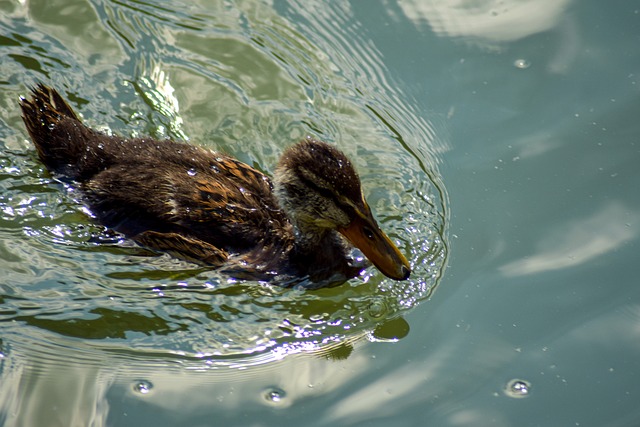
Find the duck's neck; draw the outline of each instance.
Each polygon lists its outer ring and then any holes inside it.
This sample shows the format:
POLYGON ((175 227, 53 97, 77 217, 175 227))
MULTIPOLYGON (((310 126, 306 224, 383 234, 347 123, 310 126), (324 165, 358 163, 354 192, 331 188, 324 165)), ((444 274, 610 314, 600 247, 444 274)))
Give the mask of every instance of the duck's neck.
POLYGON ((291 253, 291 263, 297 271, 297 277, 307 277, 310 282, 303 286, 310 288, 328 286, 342 283, 347 280, 358 275, 367 265, 366 261, 354 259, 351 253, 353 248, 335 231, 326 229, 321 231, 297 228, 295 248, 291 253))
POLYGON ((325 228, 319 228, 311 226, 307 224, 295 224, 295 244, 296 248, 295 252, 300 256, 308 259, 310 264, 314 263, 319 266, 324 265, 330 266, 338 263, 343 263, 347 262, 348 252, 350 248, 346 242, 342 239, 336 231, 325 228))
POLYGON ((316 251, 324 247, 336 238, 334 231, 323 228, 318 228, 302 224, 294 224, 296 246, 302 251, 309 252, 316 251))

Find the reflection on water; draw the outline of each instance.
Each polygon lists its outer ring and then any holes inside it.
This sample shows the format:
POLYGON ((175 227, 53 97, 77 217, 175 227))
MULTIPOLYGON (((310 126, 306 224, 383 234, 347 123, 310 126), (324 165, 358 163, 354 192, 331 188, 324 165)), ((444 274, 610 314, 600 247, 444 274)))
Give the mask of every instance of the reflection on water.
POLYGON ((476 43, 482 40, 486 42, 506 42, 516 40, 555 28, 571 0, 485 0, 470 2, 455 0, 400 0, 398 4, 406 16, 418 25, 428 24, 429 28, 437 34, 444 36, 465 38, 476 43))
MULTIPOLYGON (((2 372, 3 385, 0 389, 1 412, 6 416, 4 425, 91 425, 95 426, 148 424, 157 425, 179 425, 185 418, 191 425, 211 425, 211 414, 216 414, 216 425, 246 425, 245 417, 262 420, 267 425, 277 422, 280 411, 301 405, 312 405, 317 402, 324 407, 314 425, 354 425, 378 419, 394 418, 415 404, 434 403, 437 412, 447 419, 487 420, 501 416, 492 405, 469 408, 462 404, 463 396, 450 395, 452 389, 487 382, 496 366, 508 364, 518 357, 518 353, 495 350, 510 348, 510 343, 500 340, 491 340, 473 343, 473 353, 459 353, 460 343, 469 337, 465 334, 458 334, 446 345, 427 354, 423 360, 398 360, 389 371, 376 375, 370 375, 374 361, 368 351, 353 351, 348 359, 307 355, 274 361, 268 365, 260 364, 231 369, 206 359, 171 358, 138 352, 120 353, 106 352, 91 342, 76 344, 71 348, 50 344, 46 339, 35 341, 30 337, 10 336, 12 348, 2 372), (346 387, 352 390, 347 396, 327 402, 326 398, 346 387), (458 366, 464 380, 442 368, 450 362, 458 366), (144 411, 135 410, 140 406, 146 407, 144 411), (277 412, 264 412, 267 407, 277 412), (423 389, 425 383, 429 384, 428 390, 423 389), (69 365, 69 357, 75 362, 69 365)), ((308 413, 302 412, 300 422, 308 419, 308 413)))
POLYGON ((183 129, 183 121, 179 113, 179 102, 175 95, 175 90, 172 86, 169 78, 159 64, 154 64, 148 68, 147 67, 149 75, 141 75, 138 80, 132 83, 140 97, 154 110, 162 114, 166 119, 168 125, 168 129, 163 128, 161 124, 154 132, 163 135, 165 134, 180 140, 189 140, 183 129))
POLYGON ((597 257, 619 249, 621 245, 637 238, 639 232, 638 225, 639 214, 618 203, 613 202, 591 216, 580 221, 575 221, 570 224, 557 226, 541 239, 536 253, 519 260, 513 261, 499 268, 503 274, 510 277, 537 273, 576 266, 593 260, 597 257))
POLYGON ((250 370, 222 369, 203 361, 173 360, 133 354, 111 355, 88 345, 76 345, 73 350, 13 337, 14 344, 8 364, 4 365, 0 390, 0 420, 3 426, 41 425, 62 426, 88 425, 99 426, 136 424, 135 419, 151 424, 181 425, 179 421, 172 419, 186 417, 197 425, 211 425, 210 412, 217 409, 224 418, 221 408, 231 413, 229 423, 217 422, 226 425, 241 425, 233 414, 258 415, 267 407, 283 409, 309 398, 318 398, 331 393, 362 373, 369 365, 367 357, 361 354, 349 362, 339 359, 308 357, 300 359, 290 358, 270 364, 268 369, 255 368, 250 370), (140 405, 150 405, 153 409, 142 416, 134 409, 140 405), (359 366, 358 370, 346 369, 353 361, 359 366), (73 357, 74 363, 70 365, 68 357, 73 357))
POLYGON ((0 2, 0 334, 0 425, 226 425, 420 425, 455 426, 572 425, 639 425, 637 362, 640 351, 640 291, 637 285, 638 141, 638 8, 631 2, 517 0, 341 2, 337 1, 205 0, 33 0, 0 2), (376 216, 415 267, 414 281, 396 286, 371 269, 365 280, 318 292, 289 291, 253 283, 236 283, 186 263, 140 249, 93 225, 72 194, 50 179, 36 159, 20 120, 17 99, 37 79, 63 90, 90 125, 121 134, 176 138, 227 152, 270 174, 285 146, 308 134, 338 145, 355 161, 376 216), (437 285, 446 257, 447 197, 437 169, 445 174, 453 205, 451 226, 456 235, 445 285, 437 285), (524 388, 514 381, 527 381, 527 399, 512 399, 506 387, 524 388), (435 285, 441 286, 432 302, 424 302, 435 285))
POLYGON ((353 342, 363 337, 376 341, 398 341, 411 330, 402 314, 430 296, 442 273, 446 257, 446 196, 436 173, 437 153, 446 149, 435 137, 433 126, 414 109, 388 78, 380 54, 364 34, 348 25, 352 17, 347 4, 340 10, 318 4, 314 9, 292 0, 281 12, 264 3, 242 2, 236 5, 180 4, 56 0, 15 5, 0 20, 5 37, 2 48, 12 55, 28 55, 30 61, 3 61, 0 70, 11 83, 1 97, 10 120, 3 130, 14 149, 1 152, 0 249, 7 281, 2 286, 3 307, 0 326, 6 332, 74 347, 87 340, 105 351, 132 354, 175 355, 220 366, 264 363, 293 353, 322 351, 336 361, 350 356, 353 342), (226 152, 270 174, 280 154, 287 145, 308 134, 336 144, 352 158, 360 173, 368 200, 381 224, 410 260, 413 272, 411 280, 402 283, 385 279, 375 270, 340 287, 309 292, 276 288, 258 283, 237 282, 166 256, 157 257, 93 225, 71 191, 51 180, 36 160, 16 111, 16 95, 38 79, 63 90, 90 125, 128 136, 147 135, 177 138, 226 152))
MULTIPOLYGON (((507 43, 512 42, 546 32, 554 32, 556 41, 549 48, 554 53, 543 66, 552 74, 566 74, 585 47, 578 27, 573 17, 566 13, 571 4, 571 0, 481 0, 470 2, 455 0, 399 0, 398 5, 404 18, 408 18, 418 29, 431 31, 442 37, 448 37, 493 51, 503 51, 508 49, 507 43)), ((531 61, 526 58, 514 59, 514 65, 518 68, 525 69, 531 66, 531 61)))

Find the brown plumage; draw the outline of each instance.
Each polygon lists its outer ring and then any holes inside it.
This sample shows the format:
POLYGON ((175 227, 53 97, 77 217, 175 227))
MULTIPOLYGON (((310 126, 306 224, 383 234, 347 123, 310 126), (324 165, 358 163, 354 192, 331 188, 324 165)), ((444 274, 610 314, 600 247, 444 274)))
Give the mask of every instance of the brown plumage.
POLYGON ((356 246, 385 274, 397 280, 406 279, 410 272, 408 262, 379 228, 363 196, 358 175, 348 158, 337 149, 325 143, 308 138, 285 150, 277 167, 274 182, 261 172, 226 155, 183 143, 145 138, 126 139, 101 133, 85 126, 57 91, 41 84, 32 89, 31 99, 20 99, 23 119, 40 158, 50 172, 60 178, 72 181, 82 193, 85 203, 100 222, 145 246, 218 268, 234 277, 275 282, 282 285, 301 283, 305 286, 318 287, 345 281, 359 273, 363 268, 350 258, 351 243, 356 246))

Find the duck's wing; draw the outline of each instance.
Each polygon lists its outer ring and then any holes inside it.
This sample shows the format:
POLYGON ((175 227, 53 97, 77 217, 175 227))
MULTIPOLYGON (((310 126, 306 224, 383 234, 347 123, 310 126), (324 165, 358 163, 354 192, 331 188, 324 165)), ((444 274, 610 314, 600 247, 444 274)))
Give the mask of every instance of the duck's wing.
POLYGON ((83 183, 81 188, 90 209, 100 222, 131 237, 147 231, 178 234, 201 240, 226 251, 239 253, 274 240, 292 238, 292 228, 286 216, 280 209, 272 192, 270 180, 258 171, 236 160, 204 150, 195 150, 188 156, 182 156, 176 161, 166 158, 139 158, 128 161, 124 159, 83 183))
MULTIPOLYGON (((143 246, 168 253, 178 258, 216 268, 222 267, 222 272, 237 279, 270 281, 277 277, 276 269, 269 265, 269 261, 265 262, 259 259, 253 259, 254 253, 243 256, 233 257, 226 251, 199 239, 186 236, 175 233, 162 233, 154 231, 145 231, 131 238, 143 246)), ((269 258, 274 266, 278 263, 278 254, 273 252, 269 258)), ((285 276, 289 280, 293 282, 293 278, 285 276)))
POLYGON ((222 266, 227 260, 229 256, 227 252, 208 243, 198 239, 174 233, 163 233, 155 231, 145 231, 133 237, 138 243, 147 247, 169 253, 176 256, 187 260, 205 264, 216 267, 222 266))

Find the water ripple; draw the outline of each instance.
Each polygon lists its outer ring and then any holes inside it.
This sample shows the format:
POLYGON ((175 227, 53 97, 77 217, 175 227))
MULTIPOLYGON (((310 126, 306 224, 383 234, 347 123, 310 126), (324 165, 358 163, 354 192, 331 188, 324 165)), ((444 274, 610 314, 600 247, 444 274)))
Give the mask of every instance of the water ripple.
MULTIPOLYGON (((361 175, 366 195, 382 226, 410 260, 414 272, 410 281, 393 282, 371 269, 365 277, 335 288, 312 291, 286 290, 259 283, 238 282, 167 256, 156 256, 93 224, 70 190, 49 179, 26 143, 23 127, 15 112, 3 129, 14 150, 0 153, 0 255, 6 280, 0 295, 0 329, 7 338, 19 336, 58 345, 107 351, 127 357, 158 356, 193 363, 194 369, 259 364, 301 352, 323 352, 336 359, 349 357, 354 343, 361 339, 395 341, 411 332, 402 314, 432 295, 446 264, 447 199, 437 171, 438 155, 447 147, 441 146, 438 125, 419 115, 414 100, 395 84, 376 46, 361 29, 347 3, 335 8, 291 0, 282 12, 262 3, 220 4, 96 1, 91 9, 77 10, 86 22, 80 28, 60 21, 56 32, 48 33, 41 28, 51 19, 37 13, 21 38, 13 37, 8 49, 31 60, 3 62, 0 71, 9 71, 13 94, 21 92, 24 71, 33 80, 47 76, 66 94, 91 125, 121 134, 176 138, 228 152, 270 174, 285 146, 309 134, 336 144, 353 159, 361 175), (82 70, 71 81, 69 70, 82 70)), ((0 20, 0 24, 17 33, 16 21, 0 20)), ((15 106, 15 96, 1 101, 15 106)))

